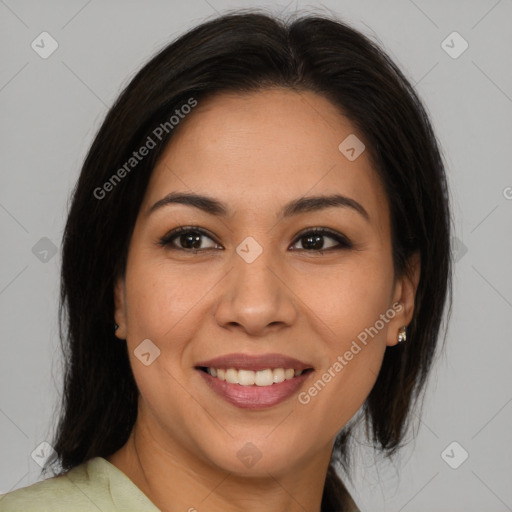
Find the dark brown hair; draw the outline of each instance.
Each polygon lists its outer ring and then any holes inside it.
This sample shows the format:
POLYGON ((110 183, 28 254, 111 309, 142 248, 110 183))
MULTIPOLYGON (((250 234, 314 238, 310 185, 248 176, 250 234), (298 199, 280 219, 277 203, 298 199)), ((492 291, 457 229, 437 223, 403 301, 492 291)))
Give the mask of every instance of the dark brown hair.
MULTIPOLYGON (((107 457, 125 445, 136 419, 138 391, 129 363, 126 346, 113 335, 114 311, 113 288, 116 277, 123 276, 131 235, 152 171, 173 132, 165 133, 158 145, 99 200, 97 192, 163 122, 192 98, 199 102, 219 91, 253 92, 274 86, 315 92, 327 98, 361 131, 376 169, 385 186, 390 206, 393 255, 396 276, 407 271, 407 259, 417 251, 421 258, 421 276, 417 290, 414 316, 408 328, 408 342, 387 348, 378 378, 362 409, 368 435, 376 449, 391 456, 401 444, 411 415, 411 409, 424 389, 435 351, 443 315, 451 285, 450 226, 449 203, 445 173, 438 144, 424 107, 408 80, 379 46, 341 21, 309 15, 285 22, 267 14, 241 11, 220 16, 193 28, 160 51, 133 78, 110 109, 89 150, 75 188, 63 238, 60 310, 60 335, 65 356, 64 392, 60 419, 53 444, 57 455, 46 467, 59 464, 62 473, 96 456, 107 457)), ((321 510, 348 510, 350 499, 334 469, 335 462, 348 471, 348 447, 353 425, 348 425, 338 434, 325 484, 321 510)))

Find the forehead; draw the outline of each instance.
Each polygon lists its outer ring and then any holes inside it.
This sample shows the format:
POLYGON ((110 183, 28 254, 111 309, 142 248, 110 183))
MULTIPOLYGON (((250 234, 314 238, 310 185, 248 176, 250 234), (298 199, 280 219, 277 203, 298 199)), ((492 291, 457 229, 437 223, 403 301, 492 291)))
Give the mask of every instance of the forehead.
POLYGON ((179 125, 152 174, 144 202, 145 208, 173 190, 188 191, 216 197, 237 211, 251 210, 262 213, 262 207, 271 207, 278 201, 287 202, 298 197, 338 192, 362 202, 373 218, 382 218, 386 204, 384 190, 367 151, 363 151, 353 162, 338 148, 344 140, 364 142, 364 138, 333 104, 323 97, 308 91, 297 92, 287 89, 274 89, 244 94, 222 93, 201 102, 193 110, 179 125))

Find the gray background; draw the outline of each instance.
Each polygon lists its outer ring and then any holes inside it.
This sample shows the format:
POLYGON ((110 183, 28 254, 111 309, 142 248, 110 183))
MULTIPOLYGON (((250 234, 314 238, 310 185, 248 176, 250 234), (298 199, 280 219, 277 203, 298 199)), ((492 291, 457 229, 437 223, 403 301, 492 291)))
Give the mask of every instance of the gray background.
MULTIPOLYGON (((0 1, 0 95, 1 120, 0 221, 1 236, 0 297, 1 352, 0 365, 0 492, 23 487, 40 479, 40 469, 30 454, 50 436, 61 383, 57 315, 61 239, 70 194, 86 152, 107 110, 125 84, 149 57, 185 30, 221 12, 238 7, 266 6, 273 13, 307 9, 326 14, 331 11, 383 45, 416 87, 428 108, 443 151, 449 177, 458 248, 453 311, 446 349, 433 371, 417 433, 394 465, 384 462, 375 465, 371 450, 362 445, 356 452, 354 485, 348 487, 362 511, 512 511, 512 418, 511 353, 512 286, 510 272, 512 248, 512 73, 510 68, 512 43, 512 0, 453 1, 397 0, 382 2, 333 1, 320 3, 246 3, 221 0, 157 1, 0 1), (51 56, 44 60, 30 46, 42 31, 48 31, 60 46, 51 56), (455 30, 470 44, 458 58, 451 58, 440 44, 455 30), (470 455, 456 470, 449 466, 461 463, 462 448, 470 455), (455 440, 460 446, 444 451, 455 440)), ((447 39, 454 51, 461 48, 460 41, 447 39)))

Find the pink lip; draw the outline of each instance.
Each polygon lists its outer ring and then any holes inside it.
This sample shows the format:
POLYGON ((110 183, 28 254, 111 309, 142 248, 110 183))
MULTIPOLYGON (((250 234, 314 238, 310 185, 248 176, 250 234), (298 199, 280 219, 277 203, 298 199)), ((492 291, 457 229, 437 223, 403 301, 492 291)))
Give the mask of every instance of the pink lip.
MULTIPOLYGON (((228 402, 240 408, 253 409, 260 409, 270 407, 284 401, 295 393, 309 376, 314 372, 308 371, 297 377, 267 386, 245 386, 237 384, 232 384, 214 377, 202 370, 198 370, 212 390, 228 402)), ((233 365, 230 367, 235 367, 238 365, 233 365)), ((267 365, 266 368, 271 367, 267 365)))
POLYGON ((273 369, 277 368, 302 370, 311 369, 312 365, 281 354, 273 353, 258 355, 251 355, 240 353, 233 353, 197 363, 195 368, 202 367, 222 368, 226 369, 231 368, 257 371, 267 369, 273 369))

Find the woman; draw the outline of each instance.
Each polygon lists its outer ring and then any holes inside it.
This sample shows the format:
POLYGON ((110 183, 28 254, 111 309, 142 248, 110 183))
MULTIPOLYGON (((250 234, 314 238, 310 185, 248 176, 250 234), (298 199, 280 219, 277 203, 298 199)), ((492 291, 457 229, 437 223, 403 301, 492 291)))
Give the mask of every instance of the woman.
POLYGON ((261 13, 228 14, 200 25, 160 51, 131 81, 109 112, 90 149, 76 187, 63 238, 61 308, 67 315, 67 329, 63 335, 67 360, 62 414, 54 443, 57 476, 3 496, 1 510, 145 510, 358 511, 336 470, 350 470, 348 446, 355 425, 363 420, 375 448, 391 456, 401 444, 413 406, 426 384, 451 286, 449 201, 442 159, 427 114, 410 84, 386 54, 360 33, 338 21, 312 16, 285 23, 261 13))

